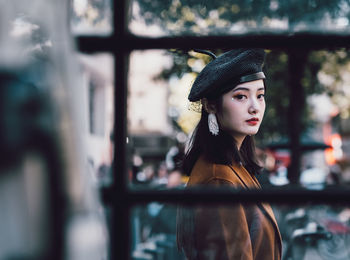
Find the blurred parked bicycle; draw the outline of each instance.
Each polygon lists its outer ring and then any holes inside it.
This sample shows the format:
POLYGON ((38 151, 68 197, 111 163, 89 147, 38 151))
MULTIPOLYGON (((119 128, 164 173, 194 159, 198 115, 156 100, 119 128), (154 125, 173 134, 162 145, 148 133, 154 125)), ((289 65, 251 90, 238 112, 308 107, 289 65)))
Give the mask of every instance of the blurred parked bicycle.
POLYGON ((285 243, 285 250, 283 260, 338 260, 345 260, 350 259, 350 253, 349 249, 350 241, 350 227, 348 222, 341 222, 338 218, 338 213, 330 210, 328 207, 310 207, 300 208, 287 214, 284 219, 283 230, 282 236, 283 236, 285 243))

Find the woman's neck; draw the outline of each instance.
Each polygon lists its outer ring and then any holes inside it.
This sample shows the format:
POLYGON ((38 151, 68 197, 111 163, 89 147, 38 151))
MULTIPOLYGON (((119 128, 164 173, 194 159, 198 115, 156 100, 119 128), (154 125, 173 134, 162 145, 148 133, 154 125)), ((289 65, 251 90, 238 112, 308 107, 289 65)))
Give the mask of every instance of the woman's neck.
POLYGON ((239 151, 244 140, 246 136, 233 136, 234 139, 237 147, 238 152, 239 151))

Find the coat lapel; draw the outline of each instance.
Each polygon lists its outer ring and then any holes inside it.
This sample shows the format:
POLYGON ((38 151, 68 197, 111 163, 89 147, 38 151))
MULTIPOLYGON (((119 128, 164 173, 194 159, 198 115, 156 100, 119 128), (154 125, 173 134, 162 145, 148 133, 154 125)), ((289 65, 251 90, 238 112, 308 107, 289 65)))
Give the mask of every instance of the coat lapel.
MULTIPOLYGON (((261 187, 257 179, 253 176, 242 166, 236 165, 229 166, 236 175, 241 181, 243 186, 247 189, 261 189, 261 187)), ((272 209, 270 205, 266 203, 259 203, 259 207, 271 222, 275 230, 276 236, 279 240, 280 250, 281 253, 281 247, 282 239, 279 230, 278 225, 276 220, 272 209)))
MULTIPOLYGON (((281 247, 282 241, 281 235, 279 231, 278 225, 276 220, 272 209, 270 205, 265 203, 261 203, 262 208, 264 209, 268 216, 268 217, 273 224, 274 227, 278 238, 279 238, 279 242, 280 246, 281 247)), ((280 247, 280 249, 281 252, 281 248, 280 247)))

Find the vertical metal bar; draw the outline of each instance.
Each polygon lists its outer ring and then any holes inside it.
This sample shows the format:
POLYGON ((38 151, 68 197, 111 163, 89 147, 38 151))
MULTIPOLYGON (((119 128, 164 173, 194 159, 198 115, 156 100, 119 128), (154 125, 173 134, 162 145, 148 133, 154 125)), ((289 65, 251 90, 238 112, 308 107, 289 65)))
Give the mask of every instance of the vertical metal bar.
POLYGON ((129 206, 127 198, 126 181, 126 127, 127 68, 128 54, 123 51, 123 44, 125 44, 125 37, 127 33, 127 21, 128 0, 113 0, 113 33, 112 38, 118 44, 113 51, 115 63, 114 70, 114 135, 115 139, 114 148, 113 173, 112 196, 112 212, 110 230, 111 237, 110 244, 110 255, 111 259, 129 259, 130 233, 129 228, 129 206))
POLYGON ((289 114, 288 122, 289 124, 289 137, 290 141, 291 161, 288 171, 288 178, 291 184, 298 184, 299 180, 300 172, 301 161, 302 151, 300 142, 300 138, 302 129, 302 115, 305 103, 305 97, 304 90, 301 83, 302 78, 304 70, 304 66, 307 56, 308 52, 305 50, 294 50, 289 50, 288 55, 289 85, 290 100, 289 109, 288 115, 289 114))
POLYGON ((115 55, 115 90, 114 92, 115 112, 114 137, 115 135, 113 173, 114 178, 112 190, 112 199, 113 205, 112 205, 111 242, 111 259, 128 259, 129 247, 129 206, 127 197, 126 176, 126 97, 127 67, 127 58, 128 56, 120 52, 115 55))

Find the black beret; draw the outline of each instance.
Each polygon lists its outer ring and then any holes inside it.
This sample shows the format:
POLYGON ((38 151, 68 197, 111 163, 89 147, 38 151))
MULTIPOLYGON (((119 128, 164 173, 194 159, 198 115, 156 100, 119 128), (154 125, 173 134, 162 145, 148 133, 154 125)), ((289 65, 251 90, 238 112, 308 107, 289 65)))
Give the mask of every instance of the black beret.
POLYGON ((265 79, 265 75, 262 71, 262 67, 265 57, 265 53, 263 49, 235 49, 223 54, 209 63, 199 74, 193 84, 188 99, 192 102, 194 102, 204 98, 212 99, 218 97, 223 94, 232 89, 238 84, 259 79, 265 79))

